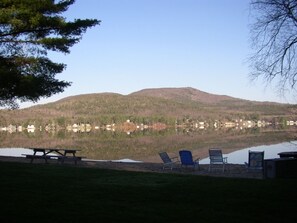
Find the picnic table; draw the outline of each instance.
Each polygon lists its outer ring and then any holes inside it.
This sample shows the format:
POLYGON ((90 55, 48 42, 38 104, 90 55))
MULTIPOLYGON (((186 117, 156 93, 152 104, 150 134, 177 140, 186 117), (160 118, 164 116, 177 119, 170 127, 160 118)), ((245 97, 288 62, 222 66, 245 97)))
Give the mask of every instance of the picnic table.
POLYGON ((67 149, 47 148, 28 148, 33 150, 33 154, 22 154, 25 155, 27 159, 28 158, 32 160, 31 161, 32 164, 35 159, 44 159, 47 164, 47 162, 48 159, 56 159, 62 162, 63 164, 65 160, 73 160, 77 165, 77 161, 78 161, 85 157, 80 156, 76 156, 76 152, 81 150, 75 149, 67 149))
POLYGON ((281 157, 279 158, 297 158, 297 151, 293 151, 289 152, 281 152, 277 154, 281 157))

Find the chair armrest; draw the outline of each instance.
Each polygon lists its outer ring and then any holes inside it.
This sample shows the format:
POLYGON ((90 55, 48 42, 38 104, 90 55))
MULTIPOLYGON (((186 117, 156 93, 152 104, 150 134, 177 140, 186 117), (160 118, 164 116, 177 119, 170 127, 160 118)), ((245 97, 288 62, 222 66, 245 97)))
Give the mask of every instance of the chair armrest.
POLYGON ((195 159, 195 156, 193 160, 195 161, 199 161, 200 159, 200 157, 196 157, 195 159))
POLYGON ((225 163, 229 162, 227 160, 228 157, 223 157, 223 162, 225 163))
POLYGON ((179 162, 179 157, 177 156, 173 157, 170 157, 170 159, 174 162, 179 162))

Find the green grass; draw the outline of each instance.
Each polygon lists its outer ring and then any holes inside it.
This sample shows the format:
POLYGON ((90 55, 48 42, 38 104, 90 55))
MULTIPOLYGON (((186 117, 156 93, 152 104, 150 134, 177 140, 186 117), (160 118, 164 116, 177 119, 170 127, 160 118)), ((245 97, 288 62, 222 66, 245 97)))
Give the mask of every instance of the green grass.
POLYGON ((296 222, 297 205, 296 179, 261 180, 249 179, 233 179, 169 174, 147 173, 84 168, 72 166, 14 163, 0 162, 0 222, 7 222, 135 222, 273 222, 296 222))

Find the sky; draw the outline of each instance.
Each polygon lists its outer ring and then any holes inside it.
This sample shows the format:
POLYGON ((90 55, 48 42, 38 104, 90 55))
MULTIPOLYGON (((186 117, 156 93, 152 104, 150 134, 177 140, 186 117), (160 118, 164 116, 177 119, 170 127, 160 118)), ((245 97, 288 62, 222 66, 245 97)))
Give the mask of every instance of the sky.
MULTIPOLYGON (((285 103, 297 103, 291 94, 281 98, 273 85, 268 85, 261 79, 252 82, 249 76, 250 71, 248 57, 252 54, 249 27, 253 19, 250 14, 249 0, 95 0, 77 0, 64 15, 69 21, 77 18, 86 19, 86 18, 102 20, 100 25, 87 30, 80 42, 71 48, 71 53, 66 55, 54 53, 50 53, 49 57, 55 62, 61 62, 67 64, 67 69, 56 76, 59 80, 71 81, 73 86, 66 88, 64 92, 46 99, 41 100, 36 104, 41 104, 56 101, 62 98, 74 95, 93 93, 112 92, 126 95, 136 91, 148 88, 179 87, 192 87, 205 92, 250 100, 263 101, 271 101, 285 103)), ((20 107, 27 107, 33 103, 23 103, 20 107)))

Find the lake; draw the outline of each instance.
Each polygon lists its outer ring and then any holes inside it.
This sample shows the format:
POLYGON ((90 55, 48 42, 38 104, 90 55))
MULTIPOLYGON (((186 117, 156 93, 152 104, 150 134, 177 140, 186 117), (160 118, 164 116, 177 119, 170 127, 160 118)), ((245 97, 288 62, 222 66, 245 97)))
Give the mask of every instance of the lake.
MULTIPOLYGON (((290 142, 280 143, 272 145, 265 145, 247 148, 232 152, 228 154, 224 154, 223 156, 228 158, 228 163, 237 164, 243 164, 248 161, 248 151, 264 151, 264 159, 270 159, 279 158, 278 153, 288 151, 296 151, 297 153, 297 141, 292 141, 290 142)), ((210 159, 206 158, 200 161, 201 164, 209 164, 209 160, 210 159)))
MULTIPOLYGON (((270 145, 266 145, 251 147, 243 149, 238 150, 227 154, 222 155, 228 158, 228 163, 235 164, 243 164, 248 161, 248 152, 249 150, 254 151, 264 151, 264 159, 268 159, 279 158, 278 153, 286 151, 293 151, 297 152, 297 141, 290 141, 292 142, 277 143, 279 144, 270 145)), ((21 154, 33 154, 33 151, 31 149, 21 148, 0 148, 0 156, 25 157, 21 154)), ((132 160, 128 157, 120 160, 113 160, 111 161, 128 162, 134 162, 137 160, 132 160)), ((200 164, 209 164, 209 159, 208 157, 201 160, 200 159, 200 164)))
MULTIPOLYGON (((140 131, 129 133, 113 131, 93 131, 86 133, 77 133, 64 131, 54 132, 38 132, 32 133, 22 132, 14 133, 0 132, 0 155, 4 153, 13 153, 14 148, 56 148, 69 149, 73 148, 81 150, 79 155, 96 160, 121 160, 125 159, 148 162, 161 162, 158 152, 165 151, 172 155, 177 155, 179 150, 184 149, 192 150, 193 155, 202 158, 201 163, 208 163, 208 148, 221 148, 224 154, 228 154, 228 163, 243 163, 247 161, 248 150, 265 150, 265 159, 278 157, 277 153, 281 151, 295 151, 294 145, 287 142, 297 140, 296 127, 282 129, 268 128, 236 129, 223 129, 215 131, 206 129, 197 131, 185 129, 167 129, 159 131, 140 131)), ((28 152, 21 151, 20 154, 28 152)))

